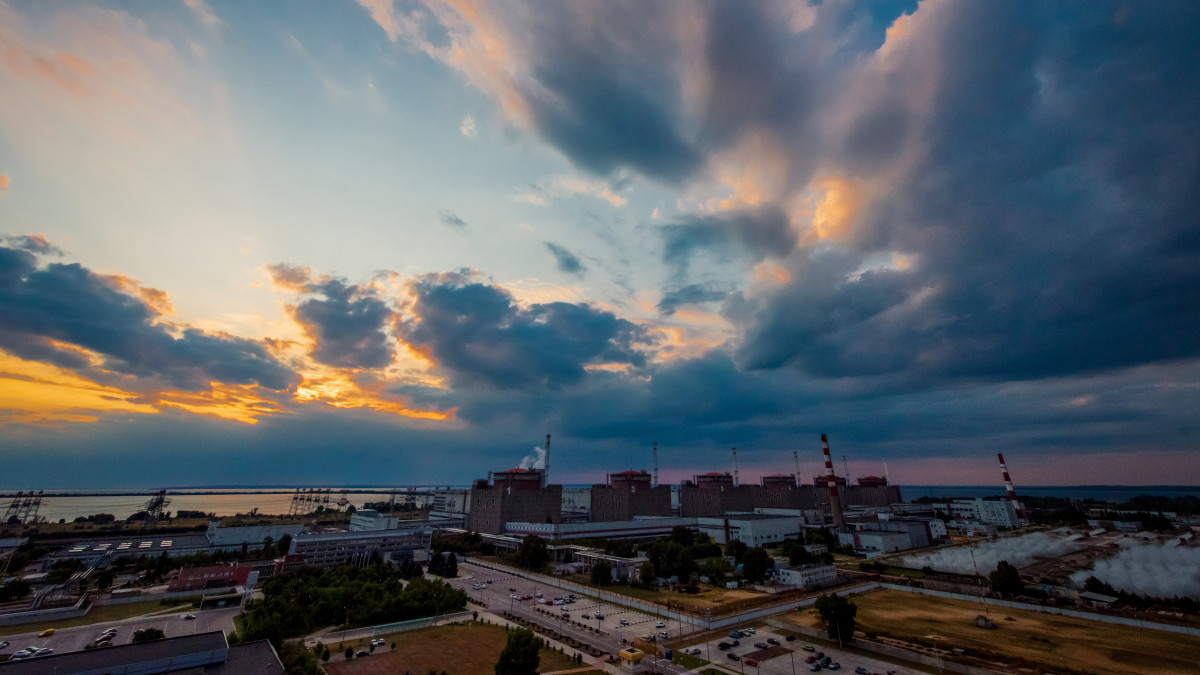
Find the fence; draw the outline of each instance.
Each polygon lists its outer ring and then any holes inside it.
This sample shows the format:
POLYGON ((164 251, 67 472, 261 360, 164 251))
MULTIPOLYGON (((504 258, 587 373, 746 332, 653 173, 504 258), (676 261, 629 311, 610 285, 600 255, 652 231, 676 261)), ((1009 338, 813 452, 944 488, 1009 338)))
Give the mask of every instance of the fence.
POLYGON ((430 627, 441 621, 455 621, 468 619, 472 616, 471 612, 459 612, 453 614, 437 615, 437 616, 379 625, 370 627, 371 638, 430 627))

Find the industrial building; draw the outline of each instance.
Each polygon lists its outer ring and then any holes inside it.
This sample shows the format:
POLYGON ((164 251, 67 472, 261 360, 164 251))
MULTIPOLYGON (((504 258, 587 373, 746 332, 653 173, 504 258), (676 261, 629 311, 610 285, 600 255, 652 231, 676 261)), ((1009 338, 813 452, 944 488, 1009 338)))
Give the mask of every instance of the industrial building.
POLYGON ((221 527, 219 521, 210 521, 208 528, 205 535, 210 546, 217 548, 223 548, 231 550, 244 544, 253 547, 262 546, 265 540, 269 538, 274 542, 278 542, 282 536, 287 535, 295 536, 303 530, 303 524, 227 527, 221 527))
POLYGON ((393 515, 381 513, 373 509, 360 509, 350 516, 349 531, 353 532, 395 529, 402 522, 409 522, 393 515))
POLYGON ((562 523, 562 485, 546 485, 545 469, 516 468, 490 475, 489 479, 477 479, 470 490, 470 512, 467 519, 467 529, 478 533, 499 534, 505 533, 505 524, 509 522, 562 523))
POLYGON ((638 517, 629 520, 606 522, 564 523, 509 522, 505 524, 505 532, 510 535, 520 537, 531 534, 550 540, 562 540, 592 538, 619 539, 635 539, 668 537, 671 533, 673 528, 679 526, 696 529, 696 518, 682 518, 668 517, 664 518, 638 517))
POLYGON ((259 574, 250 564, 231 564, 179 569, 177 574, 169 581, 168 588, 169 592, 185 592, 239 586, 253 587, 257 582, 259 574))
POLYGON ((672 517, 671 490, 670 486, 653 486, 651 475, 645 471, 629 470, 607 475, 607 483, 593 485, 590 492, 590 520, 597 522, 629 521, 637 517, 672 517))
POLYGON ((732 540, 739 540, 751 547, 781 543, 786 539, 799 537, 804 524, 803 518, 798 516, 759 514, 729 514, 719 517, 701 517, 696 519, 696 528, 699 532, 710 536, 716 544, 724 545, 732 540))
POLYGON ((971 500, 954 500, 947 505, 951 517, 957 521, 964 521, 1006 528, 1017 528, 1020 523, 1015 501, 1011 499, 989 499, 978 498, 971 500))
POLYGON ((323 533, 309 533, 297 535, 291 542, 287 557, 303 559, 303 564, 331 567, 346 564, 362 567, 367 565, 373 555, 378 555, 386 562, 398 562, 402 560, 415 560, 421 563, 427 559, 433 531, 426 523, 416 523, 411 526, 395 529, 376 531, 323 533))

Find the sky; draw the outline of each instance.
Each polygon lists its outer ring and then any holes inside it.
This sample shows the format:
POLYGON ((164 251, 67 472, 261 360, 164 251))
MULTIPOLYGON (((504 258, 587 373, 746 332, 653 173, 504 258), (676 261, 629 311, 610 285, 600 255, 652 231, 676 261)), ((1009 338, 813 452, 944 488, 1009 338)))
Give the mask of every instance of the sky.
POLYGON ((998 484, 1001 451, 1017 485, 1200 484, 1200 3, 1186 2, 740 2, 339 0, 277 4, 211 0, 92 2, 0 1, 0 487, 19 489, 275 484, 458 484, 515 466, 550 434, 553 482, 602 483, 607 472, 651 467, 654 442, 664 483, 737 464, 742 481, 798 469, 804 481, 821 471, 820 433, 828 434, 839 473, 888 475, 897 484, 998 484))

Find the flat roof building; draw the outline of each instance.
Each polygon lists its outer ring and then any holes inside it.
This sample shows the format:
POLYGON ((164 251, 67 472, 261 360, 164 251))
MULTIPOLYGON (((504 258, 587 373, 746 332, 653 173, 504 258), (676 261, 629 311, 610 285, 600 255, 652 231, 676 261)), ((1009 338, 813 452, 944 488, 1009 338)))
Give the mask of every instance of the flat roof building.
POLYGON ((9 675, 152 675, 162 673, 202 673, 206 675, 285 675, 285 669, 271 644, 266 639, 230 647, 224 633, 218 630, 210 632, 164 639, 140 644, 129 644, 99 649, 63 653, 23 660, 0 663, 0 674, 9 675))
POLYGON ((543 485, 543 470, 515 468, 493 474, 487 479, 476 480, 470 491, 470 511, 467 518, 467 529, 478 533, 501 534, 507 522, 562 523, 562 485, 543 485))
POLYGON ((388 530, 375 531, 301 534, 293 539, 287 557, 301 556, 305 564, 332 567, 345 564, 363 567, 368 564, 372 556, 378 554, 386 562, 397 562, 403 560, 425 561, 428 557, 433 530, 426 523, 418 523, 411 526, 388 530))

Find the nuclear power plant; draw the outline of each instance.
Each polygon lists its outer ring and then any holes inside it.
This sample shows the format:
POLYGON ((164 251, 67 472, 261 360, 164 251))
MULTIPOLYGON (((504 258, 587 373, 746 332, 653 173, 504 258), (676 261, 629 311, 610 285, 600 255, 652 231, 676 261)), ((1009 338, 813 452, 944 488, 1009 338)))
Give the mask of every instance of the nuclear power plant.
POLYGON ((903 502, 899 488, 889 485, 887 477, 865 476, 852 485, 846 476, 835 475, 827 435, 821 434, 824 472, 807 485, 800 482, 799 451, 794 451, 795 474, 777 473, 760 476, 758 484, 740 483, 736 448, 731 449, 732 471, 710 471, 682 481, 678 486, 658 484, 658 443, 652 445, 653 473, 632 468, 607 474, 604 481, 585 488, 569 488, 573 494, 565 494, 563 486, 549 483, 550 438, 548 434, 541 466, 523 466, 496 472, 476 480, 462 502, 461 517, 467 530, 492 535, 535 533, 553 539, 596 537, 660 537, 679 525, 704 530, 706 520, 719 519, 719 529, 725 530, 727 521, 757 521, 760 531, 770 522, 778 532, 773 541, 800 534, 805 528, 831 528, 838 532, 847 528, 847 513, 873 516, 875 511, 903 502), (564 497, 570 508, 564 509, 564 497))

